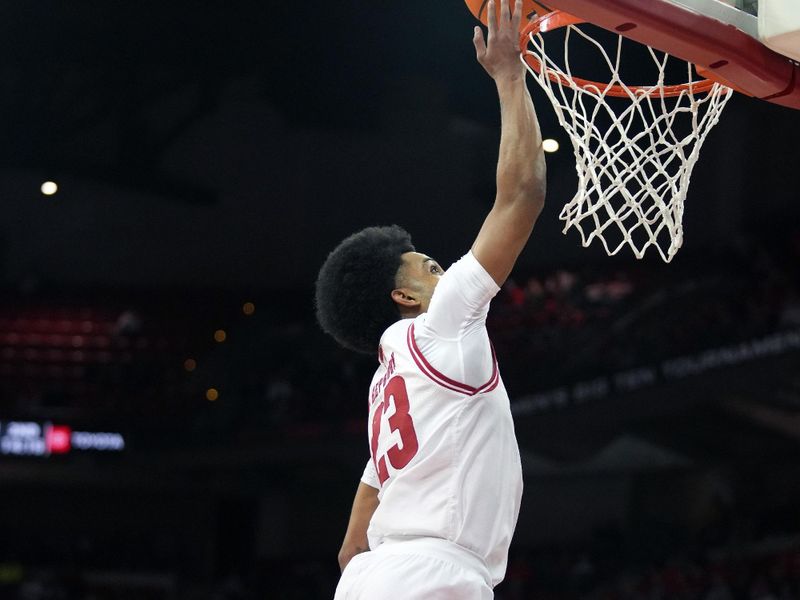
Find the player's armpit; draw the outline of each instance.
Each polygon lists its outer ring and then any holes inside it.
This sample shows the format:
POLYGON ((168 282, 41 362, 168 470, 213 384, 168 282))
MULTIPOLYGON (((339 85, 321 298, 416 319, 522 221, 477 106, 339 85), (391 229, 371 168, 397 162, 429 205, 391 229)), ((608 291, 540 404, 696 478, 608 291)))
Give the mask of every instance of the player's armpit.
POLYGON ((379 490, 360 481, 356 492, 346 533, 338 556, 339 568, 343 571, 352 558, 358 554, 369 550, 369 545, 367 537, 367 529, 373 514, 379 505, 378 496, 379 490))

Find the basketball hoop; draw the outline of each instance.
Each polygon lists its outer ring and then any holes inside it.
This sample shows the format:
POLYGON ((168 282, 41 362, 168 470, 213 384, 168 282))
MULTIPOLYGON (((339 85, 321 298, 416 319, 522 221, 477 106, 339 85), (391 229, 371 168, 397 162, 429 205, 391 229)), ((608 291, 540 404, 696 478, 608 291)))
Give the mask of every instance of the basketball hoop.
POLYGON ((614 255, 627 244, 640 259, 650 246, 655 246, 664 261, 670 262, 683 243, 682 216, 691 173, 707 135, 716 123, 732 92, 731 88, 712 80, 695 77, 692 65, 687 63, 687 82, 667 85, 665 71, 670 56, 645 45, 657 73, 655 83, 648 85, 627 85, 620 75, 623 35, 616 34, 616 48, 611 52, 579 26, 583 21, 562 11, 553 11, 530 22, 523 30, 521 40, 522 60, 551 101, 559 121, 572 139, 578 177, 578 193, 562 210, 559 218, 565 222, 564 232, 575 226, 585 247, 598 237, 609 255, 614 255), (575 37, 598 49, 610 74, 608 84, 576 77, 570 64, 570 43, 575 37), (543 34, 564 28, 563 68, 547 55, 543 34))

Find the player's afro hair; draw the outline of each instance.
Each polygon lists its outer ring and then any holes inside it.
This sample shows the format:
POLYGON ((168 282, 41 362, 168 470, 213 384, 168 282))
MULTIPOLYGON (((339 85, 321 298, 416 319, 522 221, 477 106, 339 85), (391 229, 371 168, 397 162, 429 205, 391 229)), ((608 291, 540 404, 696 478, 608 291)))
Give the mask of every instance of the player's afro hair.
POLYGON ((401 255, 414 250, 410 236, 405 230, 396 225, 384 227, 368 227, 346 238, 330 253, 319 272, 316 284, 316 315, 321 328, 345 347, 359 352, 372 354, 376 353, 381 336, 385 329, 400 318, 400 313, 390 294, 396 286, 396 274, 402 263, 401 255))

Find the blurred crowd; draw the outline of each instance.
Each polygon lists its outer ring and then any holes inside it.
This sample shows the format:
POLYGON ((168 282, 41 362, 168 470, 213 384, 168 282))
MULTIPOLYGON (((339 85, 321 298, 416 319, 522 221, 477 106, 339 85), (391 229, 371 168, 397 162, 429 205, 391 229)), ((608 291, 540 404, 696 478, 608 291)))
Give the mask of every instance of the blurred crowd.
MULTIPOLYGON (((512 548, 506 579, 495 590, 496 600, 800 600, 800 535, 794 534, 764 540, 760 542, 703 552, 680 552, 657 559, 646 559, 594 543, 563 545, 552 544, 541 548, 512 548)), ((195 581, 164 572, 106 571, 71 568, 24 568, 15 564, 0 565, 0 595, 11 600, 320 600, 332 598, 339 575, 334 556, 310 555, 260 560, 250 568, 213 579, 201 576, 195 581)))
MULTIPOLYGON (((31 342, 44 343, 51 337, 74 346, 63 351, 74 364, 63 372, 44 364, 53 348, 41 350, 22 387, 16 366, 2 388, 5 413, 30 409, 79 415, 114 414, 136 423, 167 428, 175 417, 186 439, 208 441, 197 431, 216 431, 218 440, 263 436, 264 430, 313 431, 363 425, 366 383, 374 370, 374 359, 343 351, 321 333, 311 317, 310 300, 306 291, 281 298, 297 306, 273 308, 266 299, 256 299, 256 315, 243 316, 236 302, 236 318, 225 316, 224 300, 215 304, 214 314, 182 306, 182 320, 172 319, 172 308, 153 308, 153 303, 121 302, 95 317, 31 318, 26 321, 31 342), (73 333, 36 330, 68 321, 87 330, 73 333), (221 322, 228 334, 224 344, 210 337, 221 322), (210 403, 204 394, 211 385, 220 391, 219 399, 210 403), (71 385, 61 385, 64 372, 71 385)), ((742 241, 726 254, 678 258, 672 264, 607 262, 598 266, 517 272, 494 301, 489 326, 512 398, 545 387, 800 326, 800 229, 785 234, 742 241), (536 381, 530 379, 531 365, 536 365, 536 381)), ((513 547, 507 579, 497 590, 497 599, 608 600, 800 600, 800 529, 794 517, 768 536, 701 546, 677 544, 655 556, 629 545, 591 542, 541 548, 513 547)), ((330 598, 339 575, 334 556, 311 554, 259 559, 228 572, 188 574, 198 567, 167 539, 121 531, 113 540, 86 540, 76 547, 51 549, 37 540, 22 554, 0 546, 0 597, 15 600, 126 600, 130 598, 220 600, 330 598)), ((2 332, 4 364, 18 365, 33 357, 24 339, 9 329, 2 332)), ((7 305, 0 315, 8 329, 18 326, 7 305)), ((139 440, 139 448, 165 443, 165 436, 139 440)), ((636 538, 647 540, 648 531, 640 531, 636 538)), ((176 427, 170 441, 181 441, 176 427)))
POLYGON ((614 564, 618 557, 555 549, 523 553, 516 556, 510 566, 506 582, 498 589, 497 600, 661 600, 792 600, 800 598, 800 548, 797 538, 779 541, 778 548, 746 547, 739 549, 736 555, 698 556, 678 555, 647 564, 628 563, 614 564))
MULTIPOLYGON (((374 371, 374 359, 340 349, 315 325, 309 290, 281 294, 278 301, 257 297, 255 315, 243 316, 238 300, 196 291, 187 296, 174 291, 166 298, 141 293, 146 302, 118 295, 98 306, 81 306, 77 300, 54 305, 46 291, 0 304, 0 402, 6 415, 36 408, 45 414, 49 409, 91 415, 125 415, 129 420, 158 418, 194 419, 197 428, 228 430, 280 428, 361 418, 365 383, 374 371), (210 387, 222 398, 212 417, 199 409, 210 387), (214 340, 221 328, 226 339, 222 344, 214 340)), ((770 238, 748 237, 722 255, 680 256, 671 263, 610 260, 590 266, 515 272, 494 301, 488 325, 512 399, 538 391, 800 326, 800 231, 770 238)))
POLYGON ((650 263, 632 263, 622 268, 560 269, 541 275, 531 275, 522 286, 512 279, 508 281, 490 316, 489 326, 502 363, 504 379, 513 381, 509 388, 530 392, 530 365, 537 365, 537 385, 554 385, 599 374, 635 367, 800 325, 800 284, 797 267, 800 255, 796 240, 775 253, 753 242, 743 243, 736 253, 679 259, 669 265, 650 263))
MULTIPOLYGON (((517 396, 721 346, 800 327, 800 231, 766 241, 751 237, 726 254, 679 258, 669 265, 658 262, 628 262, 619 267, 616 261, 574 269, 560 268, 528 273, 516 272, 493 302, 488 326, 512 400, 517 396)), ((241 390, 243 399, 254 412, 254 423, 293 423, 363 416, 363 388, 374 370, 374 361, 342 350, 320 333, 312 322, 272 330, 278 352, 266 352, 254 368, 246 372, 241 390)))

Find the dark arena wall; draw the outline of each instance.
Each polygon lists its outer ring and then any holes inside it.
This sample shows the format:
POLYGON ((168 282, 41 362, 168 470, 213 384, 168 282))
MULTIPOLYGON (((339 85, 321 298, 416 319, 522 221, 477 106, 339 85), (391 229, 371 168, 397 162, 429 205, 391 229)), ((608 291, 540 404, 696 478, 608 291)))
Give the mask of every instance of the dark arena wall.
MULTIPOLYGON (((416 247, 447 267, 467 251, 494 199, 499 123, 496 90, 474 58, 471 17, 465 6, 416 0, 404 3, 274 5, 266 3, 20 3, 3 7, 0 32, 13 52, 1 53, 0 220, 0 598, 88 600, 332 599, 340 575, 337 558, 360 476, 368 457, 366 400, 377 359, 347 352, 322 333, 314 318, 314 281, 326 254, 347 235, 369 225, 399 223, 412 233, 416 247), (45 180, 58 184, 55 195, 42 194, 45 180)), ((797 197, 800 121, 795 111, 735 96, 701 152, 685 206, 685 245, 671 264, 583 247, 574 233, 562 235, 558 213, 577 188, 573 153, 544 95, 529 82, 543 134, 562 144, 548 159, 548 197, 529 244, 492 304, 487 324, 511 404, 526 486, 505 580, 494 590, 497 600, 647 597, 695 599, 800 596, 800 426, 800 205, 797 197)))

